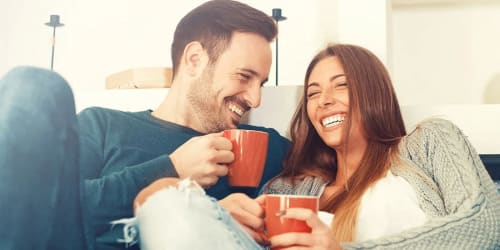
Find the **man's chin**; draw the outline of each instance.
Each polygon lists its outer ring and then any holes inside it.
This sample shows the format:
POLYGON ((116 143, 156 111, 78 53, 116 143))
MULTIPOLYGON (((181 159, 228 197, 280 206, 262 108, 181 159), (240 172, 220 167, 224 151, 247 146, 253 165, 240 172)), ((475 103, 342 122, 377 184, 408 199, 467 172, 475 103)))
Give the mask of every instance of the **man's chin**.
POLYGON ((238 123, 231 123, 227 125, 226 128, 227 129, 236 129, 238 125, 238 123))
POLYGON ((237 128, 239 124, 239 120, 230 119, 232 120, 227 123, 227 128, 229 129, 233 129, 237 128))

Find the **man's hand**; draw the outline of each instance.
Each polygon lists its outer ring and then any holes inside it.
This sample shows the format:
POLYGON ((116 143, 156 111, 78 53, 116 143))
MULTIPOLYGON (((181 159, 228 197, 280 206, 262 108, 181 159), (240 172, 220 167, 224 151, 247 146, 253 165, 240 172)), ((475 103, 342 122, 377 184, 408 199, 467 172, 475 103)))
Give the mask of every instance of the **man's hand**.
POLYGON ((234 154, 232 151, 232 144, 230 140, 222 136, 222 132, 220 132, 192 138, 175 150, 170 156, 170 158, 181 180, 182 179, 189 177, 194 180, 203 187, 207 188, 213 185, 217 182, 219 177, 227 175, 228 171, 227 165, 234 160, 234 154))
POLYGON ((235 220, 239 222, 248 234, 249 233, 258 243, 265 243, 261 233, 264 227, 264 210, 262 206, 264 202, 264 196, 258 196, 255 200, 241 193, 237 193, 226 196, 227 197, 219 201, 219 204, 227 210, 235 220))

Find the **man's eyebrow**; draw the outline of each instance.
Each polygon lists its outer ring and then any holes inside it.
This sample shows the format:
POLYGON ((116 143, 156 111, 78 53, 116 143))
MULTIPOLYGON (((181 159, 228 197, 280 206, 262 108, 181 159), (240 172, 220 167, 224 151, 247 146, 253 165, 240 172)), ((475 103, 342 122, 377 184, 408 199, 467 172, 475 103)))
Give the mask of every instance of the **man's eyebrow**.
POLYGON ((237 70, 242 71, 243 71, 254 76, 257 76, 258 78, 259 74, 259 73, 254 70, 247 68, 237 68, 237 70))
MULTIPOLYGON (((256 77, 259 77, 260 76, 258 72, 254 70, 246 68, 236 68, 240 71, 243 71, 256 77)), ((268 80, 267 76, 261 83, 261 85, 264 85, 268 80)))

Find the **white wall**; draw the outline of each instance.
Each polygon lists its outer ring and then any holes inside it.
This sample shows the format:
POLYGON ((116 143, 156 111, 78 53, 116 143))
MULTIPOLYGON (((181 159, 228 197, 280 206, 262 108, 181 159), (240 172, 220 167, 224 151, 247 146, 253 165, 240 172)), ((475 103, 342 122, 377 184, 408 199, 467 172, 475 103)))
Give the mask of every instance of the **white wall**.
POLYGON ((339 42, 359 45, 370 49, 380 60, 386 64, 386 67, 391 68, 391 60, 390 32, 391 10, 390 1, 384 0, 339 0, 337 13, 338 17, 337 36, 339 42))
MULTIPOLYGON (((337 36, 336 31, 337 24, 335 17, 337 2, 342 0, 322 0, 300 1, 255 0, 242 0, 242 1, 271 15, 272 8, 282 8, 282 13, 287 19, 279 22, 278 25, 279 32, 278 37, 278 54, 279 74, 278 81, 279 85, 302 85, 307 64, 312 58, 315 53, 329 42, 335 40, 337 36)), ((273 59, 268 86, 275 85, 275 45, 273 42, 273 59)))
MULTIPOLYGON (((5 53, 7 50, 7 41, 6 36, 0 33, 0 69, 3 69, 8 67, 7 64, 7 58, 6 60, 7 55, 5 53)), ((6 32, 7 28, 7 16, 2 13, 4 11, 0 11, 0 31, 6 32)), ((0 10, 4 10, 7 9, 7 2, 3 1, 0 1, 0 10)), ((3 73, 3 72, 4 71, 0 70, 0 78, 3 73)))
POLYGON ((138 1, 130 0, 126 1, 116 0, 99 1, 95 0, 84 1, 80 0, 39 0, 7 0, 8 9, 2 10, 10 22, 6 35, 8 41, 7 52, 7 68, 0 69, 3 72, 14 65, 27 64, 45 67, 50 67, 50 38, 52 34, 52 29, 42 24, 49 20, 49 14, 59 14, 65 26, 57 29, 56 45, 55 70, 65 76, 75 90, 95 90, 104 88, 105 77, 112 73, 133 67, 146 66, 169 66, 171 35, 179 18, 198 3, 191 1, 179 1, 176 8, 172 10, 170 1, 152 0, 138 1))
MULTIPOLYGON (((0 16, 6 20, 0 24, 6 27, 0 36, 2 41, 0 48, 0 74, 17 65, 33 65, 43 67, 50 67, 50 60, 52 28, 43 24, 49 21, 50 14, 58 14, 65 26, 56 30, 56 44, 54 68, 68 79, 74 90, 79 91, 100 90, 104 88, 105 77, 110 74, 127 69, 137 67, 171 66, 170 59, 170 46, 174 29, 180 18, 190 10, 205 1, 199 0, 179 1, 175 2, 160 0, 85 0, 1 0, 0 16)), ((315 53, 329 42, 336 41, 360 43, 377 53, 384 61, 386 57, 386 48, 380 43, 386 40, 385 6, 388 0, 315 0, 307 1, 241 0, 269 14, 273 8, 281 8, 286 20, 279 23, 279 85, 301 85, 307 64, 315 53), (339 23, 339 17, 345 20, 339 23)), ((273 61, 269 85, 275 85, 275 67, 273 61)), ((272 44, 273 52, 276 45, 272 44)))
POLYGON ((486 102, 484 98, 487 91, 497 91, 489 95, 496 95, 496 103, 500 103, 500 47, 500 2, 492 3, 437 5, 432 5, 396 8, 392 10, 393 20, 393 78, 399 98, 403 104, 413 105, 422 104, 470 104, 493 103, 493 101, 486 102))
MULTIPOLYGON (((305 67, 315 52, 331 41, 337 41, 361 44, 376 53, 386 64, 392 72, 395 86, 402 105, 434 104, 485 103, 485 95, 489 93, 488 102, 500 102, 500 86, 500 24, 500 2, 492 3, 412 6, 389 9, 389 0, 318 0, 306 1, 246 0, 244 1, 270 14, 272 8, 280 7, 288 19, 279 23, 280 32, 279 41, 279 81, 280 85, 302 85, 305 67)), ((24 64, 46 67, 50 65, 51 40, 52 30, 43 24, 48 21, 50 14, 59 14, 65 26, 57 29, 55 69, 66 77, 76 92, 103 90, 105 77, 118 71, 136 67, 159 66, 170 66, 170 47, 173 31, 179 19, 192 8, 200 4, 202 0, 179 1, 174 4, 170 1, 156 0, 87 0, 1 0, 0 5, 0 27, 4 31, 0 35, 0 74, 4 74, 11 67, 24 64)), ((271 70, 269 85, 275 84, 273 63, 271 70)))
MULTIPOLYGON (((1 23, 7 27, 1 35, 0 53, 1 57, 0 74, 4 74, 10 68, 17 65, 32 65, 50 68, 50 60, 52 28, 44 25, 49 19, 49 14, 58 14, 65 26, 56 30, 56 44, 54 68, 68 79, 74 90, 79 91, 100 90, 104 88, 105 77, 115 72, 135 67, 170 66, 170 46, 174 29, 180 18, 190 10, 204 1, 199 0, 181 1, 147 0, 105 0, 2 0, 0 14, 6 21, 1 23)), ((316 0, 307 2, 299 1, 289 1, 285 3, 281 1, 247 0, 246 2, 270 14, 272 9, 278 7, 283 9, 283 13, 288 19, 279 23, 280 85, 291 84, 301 84, 306 65, 316 51, 334 37, 335 20, 329 17, 334 17, 336 1, 316 0)), ((271 69, 270 84, 274 84, 274 64, 271 69)))

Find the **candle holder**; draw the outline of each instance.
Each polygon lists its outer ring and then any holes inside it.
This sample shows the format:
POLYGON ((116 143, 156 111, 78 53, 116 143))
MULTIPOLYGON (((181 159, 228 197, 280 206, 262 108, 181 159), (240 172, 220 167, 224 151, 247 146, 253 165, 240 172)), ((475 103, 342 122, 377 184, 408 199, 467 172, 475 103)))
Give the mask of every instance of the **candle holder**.
POLYGON ((55 42, 56 28, 59 27, 64 26, 64 24, 60 23, 60 19, 59 15, 50 15, 50 21, 44 24, 51 27, 53 27, 52 46, 51 65, 51 70, 53 71, 54 54, 55 48, 55 42))
MULTIPOLYGON (((277 27, 279 22, 287 19, 286 17, 282 16, 282 10, 279 8, 273 8, 272 11, 272 18, 276 21, 277 27)), ((275 79, 275 85, 278 86, 278 46, 278 35, 275 40, 275 47, 276 45, 275 54, 275 70, 276 74, 275 79)))

